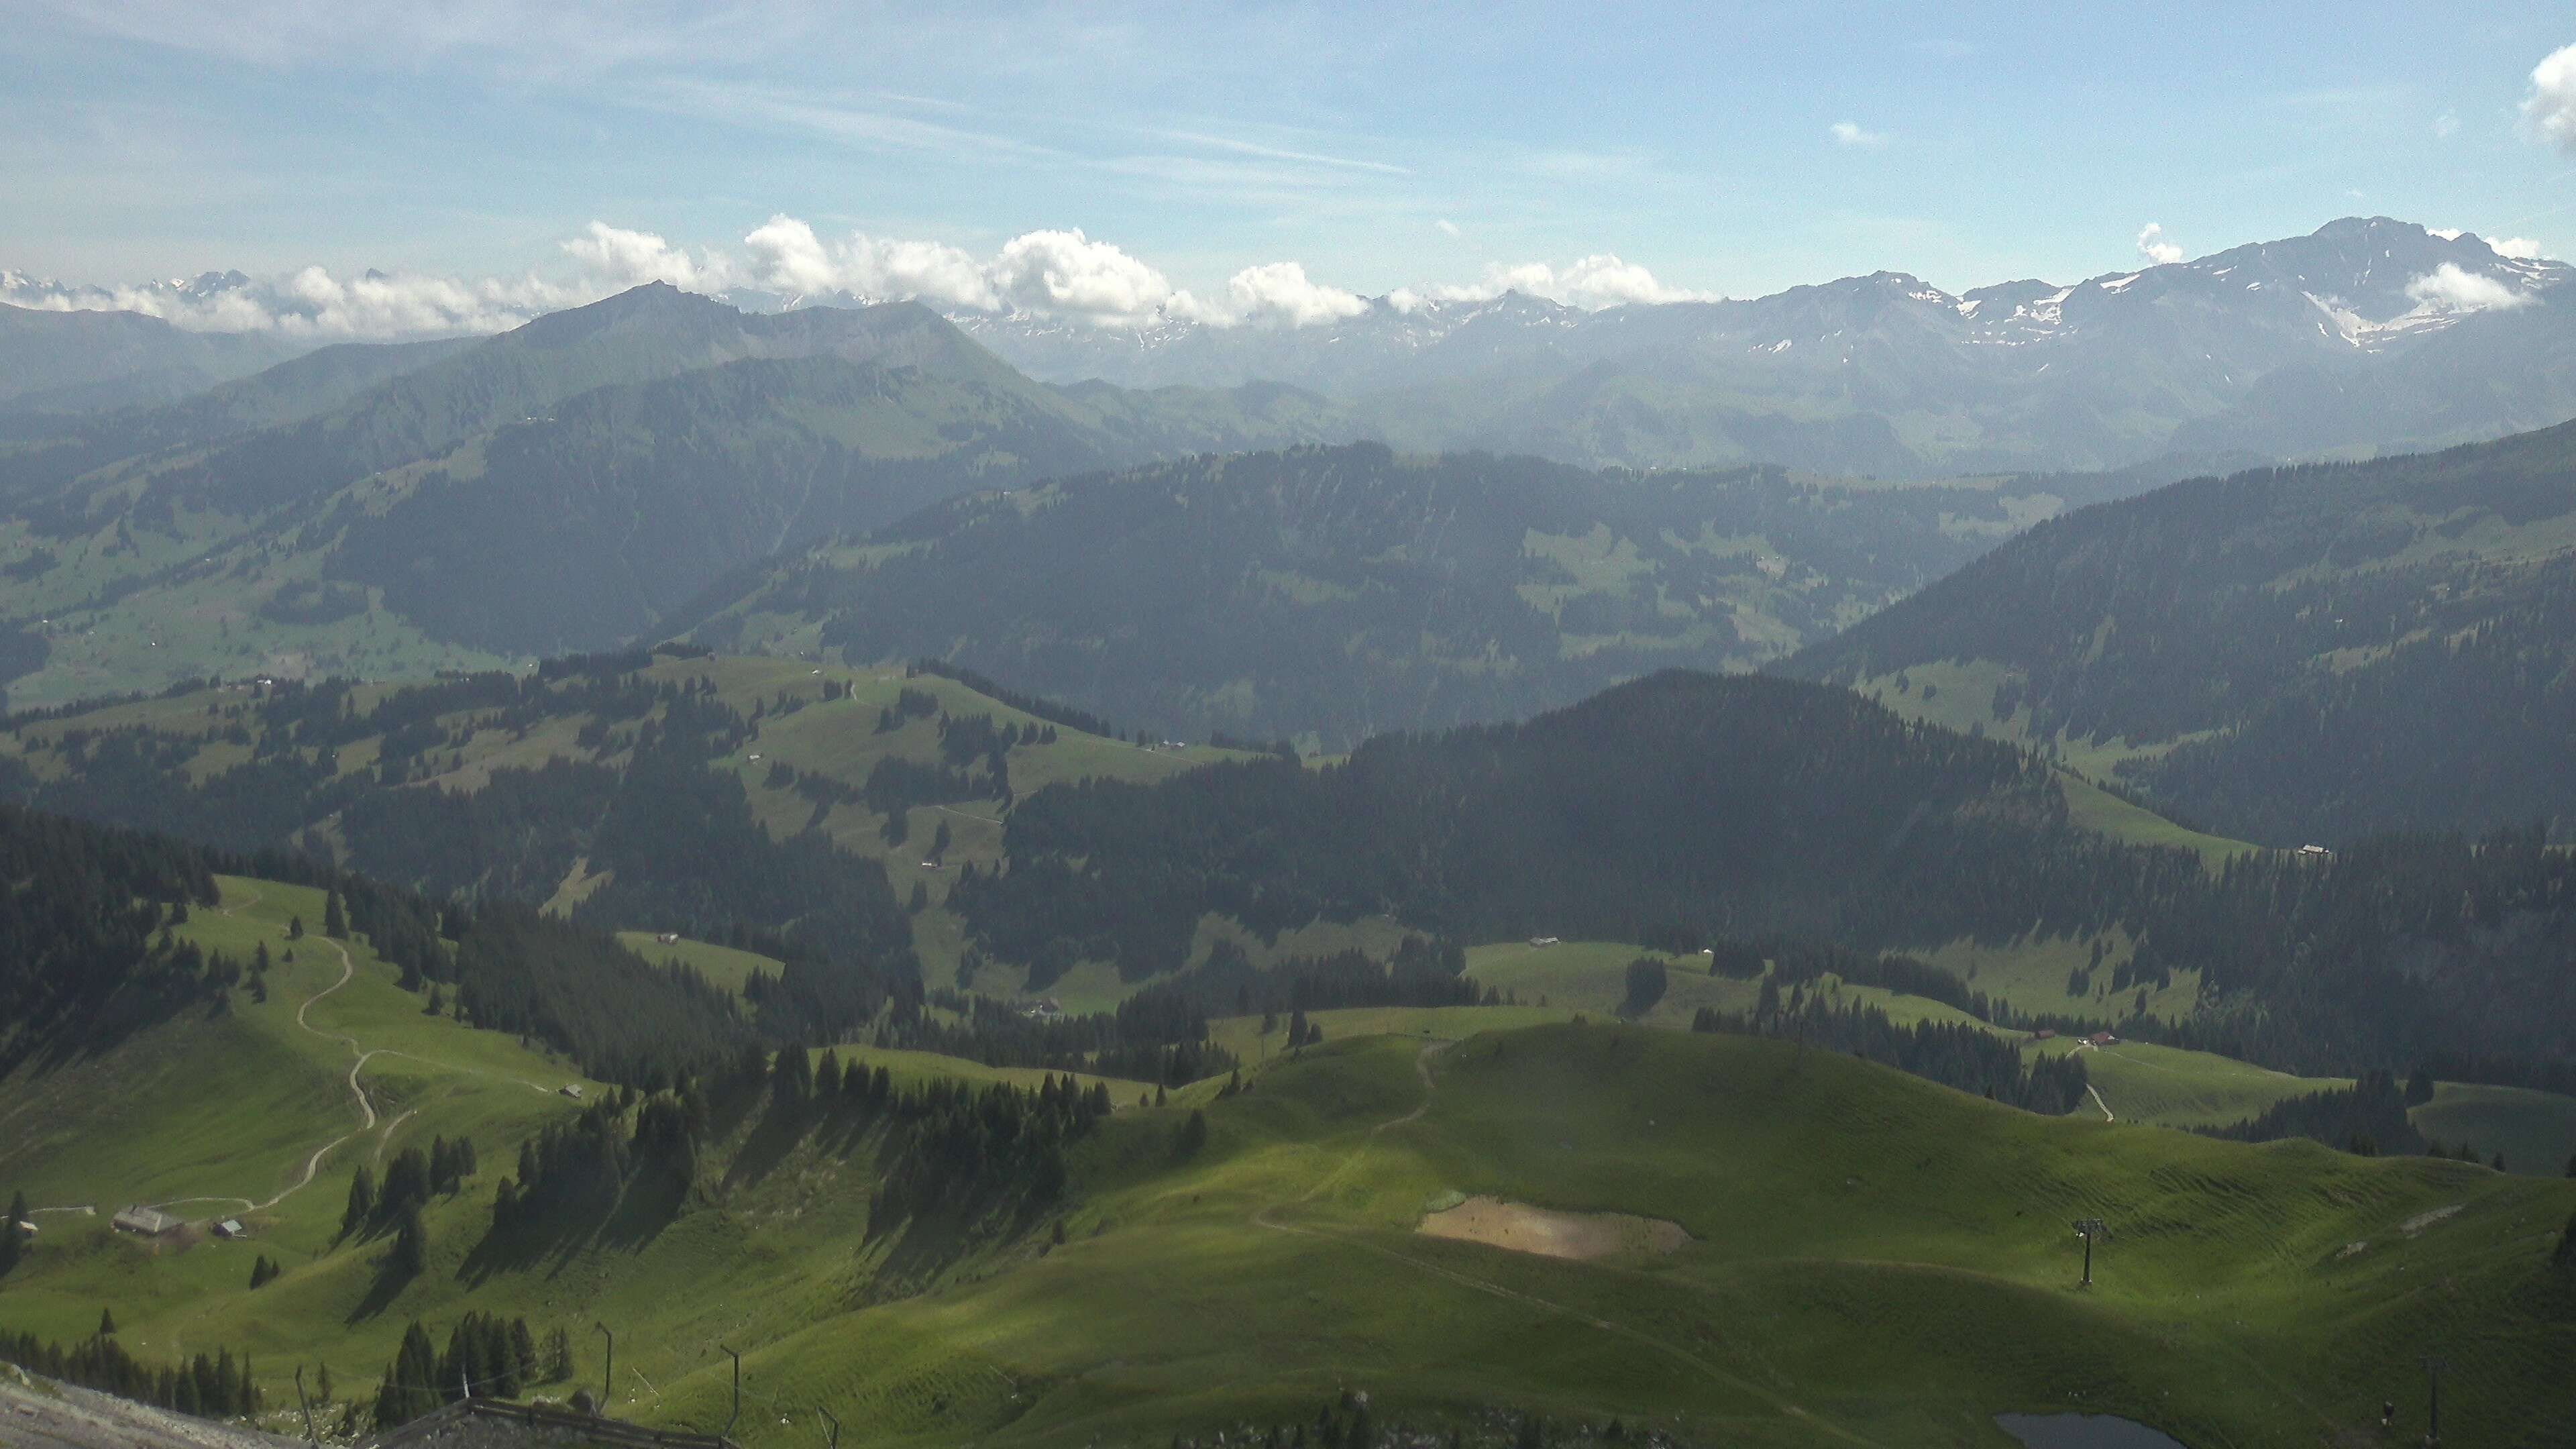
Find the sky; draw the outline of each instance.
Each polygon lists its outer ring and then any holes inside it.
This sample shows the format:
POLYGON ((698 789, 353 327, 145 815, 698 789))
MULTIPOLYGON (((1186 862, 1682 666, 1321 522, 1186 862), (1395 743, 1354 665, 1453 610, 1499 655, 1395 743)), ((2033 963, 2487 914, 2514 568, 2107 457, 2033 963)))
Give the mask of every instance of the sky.
POLYGON ((0 0, 0 270, 0 298, 28 301, 27 277, 105 290, 53 296, 183 310, 121 284, 237 268, 262 285, 178 319, 199 326, 302 325, 359 336, 489 327, 648 277, 709 289, 920 295, 957 310, 1025 306, 1118 326, 1157 316, 1289 326, 1346 314, 1362 295, 1434 296, 1508 284, 1588 305, 1702 295, 1746 296, 1887 268, 1954 291, 2013 277, 2071 280, 2378 214, 2576 254, 2576 11, 2544 4, 1696 5, 890 4, 293 0, 0 0))

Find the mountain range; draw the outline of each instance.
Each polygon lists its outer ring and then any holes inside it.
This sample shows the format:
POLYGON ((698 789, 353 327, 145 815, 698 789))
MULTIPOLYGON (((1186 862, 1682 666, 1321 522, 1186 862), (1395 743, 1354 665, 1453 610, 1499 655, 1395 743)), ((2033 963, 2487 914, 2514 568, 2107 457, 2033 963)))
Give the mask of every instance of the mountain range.
MULTIPOLYGON (((2016 281, 1955 296, 1887 272, 1739 303, 1677 303, 1582 312, 1528 297, 1372 303, 1359 317, 1297 330, 1187 325, 1072 331, 1022 315, 950 319, 912 302, 752 312, 656 283, 489 338, 330 346, 164 404, 19 414, 0 433, 0 509, 18 525, 0 545, 0 664, 19 703, 56 702, 214 674, 421 676, 694 631, 727 647, 825 650, 855 661, 932 654, 1168 727, 1346 744, 1370 731, 1526 714, 1657 665, 1750 668, 1817 641, 2063 508, 2277 459, 2369 454, 2553 424, 2576 412, 2570 268, 2381 218, 2071 286, 2016 281), (1193 456, 1283 449, 1288 463, 1200 464, 1193 456), (1292 451, 1361 440, 1383 447, 1340 456, 1292 451)), ((73 337, 122 328, 190 347, 217 340, 124 314, 18 312, 73 337)))
POLYGON ((2289 459, 2478 440, 2576 415, 2576 293, 2567 264, 2500 255, 2482 240, 2379 217, 2338 220, 2312 234, 2068 284, 2022 279, 1951 294, 1902 272, 1878 272, 1747 301, 1647 303, 1588 311, 1516 293, 1457 301, 1377 298, 1348 320, 1290 329, 1170 322, 1133 331, 1075 326, 1026 314, 960 318, 962 327, 1005 359, 1041 378, 1097 377, 1129 385, 1268 378, 1346 401, 1384 441, 1415 449, 1482 447, 1597 465, 1672 466, 1762 461, 1832 473, 1912 477, 1999 471, 2121 468, 2176 453, 2201 466, 2236 455, 2289 459))

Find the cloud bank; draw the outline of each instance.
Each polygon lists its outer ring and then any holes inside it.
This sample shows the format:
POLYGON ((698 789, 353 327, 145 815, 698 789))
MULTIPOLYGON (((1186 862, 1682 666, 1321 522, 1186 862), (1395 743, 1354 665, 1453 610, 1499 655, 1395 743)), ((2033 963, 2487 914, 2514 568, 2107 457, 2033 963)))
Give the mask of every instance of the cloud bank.
POLYGON ((1833 123, 1828 129, 1828 134, 1837 145, 1855 148, 1876 148, 1885 145, 1889 138, 1885 133, 1869 131, 1855 122, 1846 120, 1833 123))
MULTIPOLYGON (((0 270, 0 303, 51 310, 119 310, 143 313, 191 330, 263 332, 318 341, 493 333, 651 281, 727 298, 757 308, 827 302, 916 300, 947 312, 1037 314, 1079 324, 1128 328, 1166 322, 1286 328, 1320 325, 1360 315, 1371 303, 1357 293, 1311 276, 1300 262, 1286 259, 1242 268, 1203 296, 1177 286, 1162 271, 1121 247, 1074 228, 1025 231, 984 256, 947 243, 855 233, 829 238, 801 219, 781 213, 748 232, 738 252, 680 247, 659 234, 593 221, 558 246, 569 275, 468 278, 369 271, 351 278, 317 266, 281 277, 251 278, 235 273, 124 286, 64 285, 0 270)), ((1630 304, 1714 299, 1715 294, 1664 285, 1644 266, 1601 252, 1559 266, 1544 262, 1493 263, 1475 283, 1404 288, 1388 299, 1406 311, 1431 303, 1491 300, 1511 290, 1588 310, 1630 304)))

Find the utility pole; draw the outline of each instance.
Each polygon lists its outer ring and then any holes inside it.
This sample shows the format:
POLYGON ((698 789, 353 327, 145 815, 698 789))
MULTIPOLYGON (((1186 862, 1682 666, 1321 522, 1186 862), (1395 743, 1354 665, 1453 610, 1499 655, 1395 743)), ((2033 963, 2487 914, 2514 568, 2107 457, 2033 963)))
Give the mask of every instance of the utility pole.
POLYGON ((315 1429, 308 1399, 304 1387, 302 1366, 298 1364, 295 1370, 295 1381, 298 1393, 299 1404, 305 1424, 308 1442, 319 1444, 318 1434, 315 1429))
POLYGON ((2096 1238, 2107 1238, 2109 1234, 2106 1223, 2097 1218, 2087 1218, 2075 1222, 2072 1226, 2084 1239, 2084 1259, 2083 1274, 2080 1286, 2089 1288, 2092 1284, 2090 1268, 2096 1238))
POLYGON ((733 1366, 733 1394, 732 1413, 719 1437, 729 1435, 739 1418, 741 1383, 740 1354, 728 1346, 719 1344, 720 1348, 731 1357, 733 1366))
POLYGON ((595 1321, 594 1328, 606 1337, 606 1359, 603 1371, 603 1385, 599 1408, 599 1413, 606 1414, 610 1401, 610 1395, 613 1390, 613 1368, 614 1334, 603 1322, 595 1321))
POLYGON ((2426 1449, 2437 1449, 2440 1444, 2440 1377, 2448 1366, 2446 1358, 2438 1355, 2425 1355, 2421 1361, 2428 1374, 2430 1392, 2428 1426, 2424 1442, 2426 1449))
POLYGON ((828 1449, 837 1449, 841 1430, 839 1422, 829 1409, 818 1406, 817 1413, 829 1423, 829 1440, 828 1449))

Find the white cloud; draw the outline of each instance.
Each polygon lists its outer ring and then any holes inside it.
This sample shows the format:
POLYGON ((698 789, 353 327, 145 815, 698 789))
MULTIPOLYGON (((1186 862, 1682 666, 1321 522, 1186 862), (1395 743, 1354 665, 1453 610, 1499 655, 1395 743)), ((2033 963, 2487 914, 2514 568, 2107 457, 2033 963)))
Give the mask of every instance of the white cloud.
POLYGON ((1164 275, 1110 243, 1090 240, 1079 228, 1028 232, 1009 241, 985 269, 998 294, 1012 303, 1035 310, 1068 313, 1106 323, 1137 322, 1156 312, 1174 293, 1164 275))
POLYGON ((2489 244, 2492 250, 2502 257, 2523 260, 2538 260, 2544 255, 2540 242, 2527 238, 2514 237, 2489 240, 2489 244))
POLYGON ((1453 220, 1442 218, 1434 222, 1435 227, 1444 234, 1453 238, 1459 237, 1462 233, 1460 228, 1453 220))
MULTIPOLYGON (((1356 294, 1310 280, 1301 264, 1292 261, 1267 264, 1243 269, 1228 280, 1225 305, 1211 309, 1193 299, 1173 310, 1196 315, 1196 319, 1226 325, 1245 324, 1297 327, 1349 318, 1367 310, 1367 302, 1356 294)), ((1181 292, 1175 301, 1189 296, 1181 292)))
POLYGON ((2160 223, 2150 222, 2138 233, 2135 244, 2140 257, 2151 265, 2167 265, 2181 262, 2186 257, 2183 247, 2172 241, 2160 223))
POLYGON ((1314 281, 1297 262, 1284 261, 1244 268, 1228 280, 1223 295, 1207 302, 1174 287, 1160 271, 1109 242, 1092 239, 1079 229, 1031 231, 1009 240, 988 260, 938 242, 884 238, 858 233, 843 241, 827 242, 802 220, 780 214, 746 236, 749 278, 792 299, 845 294, 871 300, 919 300, 942 308, 987 312, 1018 309, 1116 326, 1141 324, 1164 316, 1216 325, 1305 326, 1358 314, 1367 304, 1354 293, 1314 281))
POLYGON ((723 258, 711 256, 695 258, 655 234, 623 229, 593 219, 583 235, 561 243, 563 251, 582 265, 585 273, 619 290, 657 280, 687 290, 709 292, 721 290, 732 283, 732 266, 723 258))
POLYGON ((1889 138, 1886 133, 1869 131, 1850 120, 1834 122, 1829 128, 1828 134, 1836 144, 1844 147, 1873 148, 1883 146, 1889 138))
POLYGON ((2439 139, 2446 139, 2456 134, 2461 128, 2462 124, 2456 113, 2446 111, 2434 119, 2431 126, 2433 135, 2439 139))
POLYGON ((873 237, 859 232, 837 245, 826 245, 806 222, 780 213, 744 238, 751 255, 750 274, 762 285, 792 298, 844 293, 875 300, 921 300, 935 305, 983 311, 997 310, 1003 302, 984 266, 963 250, 937 243, 873 237))
POLYGON ((2530 74, 2530 89, 2521 107, 2524 122, 2538 138, 2576 154, 2576 44, 2557 49, 2541 61, 2530 74))
POLYGON ((2533 299, 2490 276, 2465 270, 2456 263, 2444 262, 2431 273, 2409 281, 2405 294, 2423 307, 2465 313, 2516 308, 2527 304, 2533 299))
POLYGON ((1647 268, 1605 253, 1582 257, 1560 270, 1544 262, 1491 263, 1478 283, 1431 285, 1400 289, 1387 299, 1400 310, 1409 311, 1433 302, 1482 302, 1513 292, 1592 310, 1628 304, 1720 300, 1720 294, 1665 286, 1647 268))

